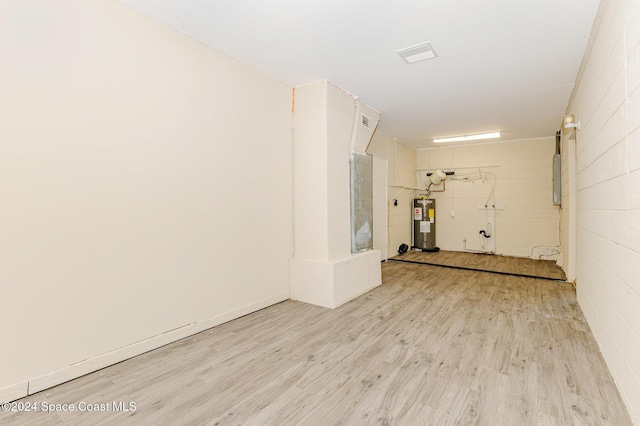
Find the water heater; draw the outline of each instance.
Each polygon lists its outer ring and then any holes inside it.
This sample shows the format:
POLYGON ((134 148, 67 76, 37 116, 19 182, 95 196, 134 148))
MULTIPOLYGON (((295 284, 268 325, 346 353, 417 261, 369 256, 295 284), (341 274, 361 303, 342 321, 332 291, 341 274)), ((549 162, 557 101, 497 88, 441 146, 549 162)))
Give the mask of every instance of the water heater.
POLYGON ((436 200, 423 197, 413 198, 413 242, 412 249, 419 251, 435 252, 440 250, 436 245, 436 200))

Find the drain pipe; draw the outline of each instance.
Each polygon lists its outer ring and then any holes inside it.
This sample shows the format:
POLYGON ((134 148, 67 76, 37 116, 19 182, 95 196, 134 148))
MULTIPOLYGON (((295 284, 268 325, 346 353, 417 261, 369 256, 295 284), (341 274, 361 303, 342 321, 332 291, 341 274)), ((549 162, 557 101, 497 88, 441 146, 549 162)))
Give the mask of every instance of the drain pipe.
POLYGON ((483 250, 486 250, 485 243, 485 238, 490 238, 491 236, 492 235, 488 235, 485 230, 480 230, 479 233, 479 237, 481 246, 483 250))
POLYGON ((466 252, 474 253, 479 254, 493 254, 485 250, 475 250, 466 248, 466 244, 467 240, 465 237, 463 240, 463 251, 466 252))

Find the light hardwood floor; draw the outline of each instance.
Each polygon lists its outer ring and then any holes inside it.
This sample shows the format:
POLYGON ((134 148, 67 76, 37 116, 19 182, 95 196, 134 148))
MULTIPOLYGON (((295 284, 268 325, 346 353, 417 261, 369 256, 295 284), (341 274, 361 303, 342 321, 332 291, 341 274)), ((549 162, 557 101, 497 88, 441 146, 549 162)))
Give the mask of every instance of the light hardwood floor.
POLYGON ((0 413, 0 425, 61 424, 355 425, 439 425, 456 424, 501 425, 630 425, 630 420, 575 298, 573 287, 567 283, 393 262, 383 263, 383 285, 338 309, 330 310, 289 300, 105 369, 21 400, 36 403, 87 403, 136 402, 135 412, 0 413))

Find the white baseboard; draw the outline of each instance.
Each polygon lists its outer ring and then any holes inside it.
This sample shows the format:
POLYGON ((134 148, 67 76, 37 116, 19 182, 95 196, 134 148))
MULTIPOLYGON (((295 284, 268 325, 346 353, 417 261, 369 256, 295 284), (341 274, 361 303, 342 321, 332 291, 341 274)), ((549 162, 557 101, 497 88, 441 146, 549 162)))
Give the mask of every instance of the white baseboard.
POLYGON ((281 294, 242 307, 208 319, 185 325, 162 334, 137 342, 90 359, 84 360, 46 374, 31 379, 26 382, 16 384, 0 389, 0 402, 11 401, 33 394, 125 360, 216 326, 288 299, 290 294, 281 294))
POLYGON ((28 382, 23 382, 4 387, 0 389, 0 403, 5 402, 9 402, 23 397, 28 394, 28 382))

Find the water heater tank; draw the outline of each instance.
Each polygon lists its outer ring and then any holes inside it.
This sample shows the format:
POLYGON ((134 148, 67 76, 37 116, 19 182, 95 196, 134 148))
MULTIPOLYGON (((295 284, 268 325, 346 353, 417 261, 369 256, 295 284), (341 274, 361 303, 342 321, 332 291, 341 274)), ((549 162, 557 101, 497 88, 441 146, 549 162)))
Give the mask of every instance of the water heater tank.
POLYGON ((436 200, 423 197, 413 199, 413 242, 412 249, 419 251, 429 251, 434 252, 440 250, 436 245, 436 200))

